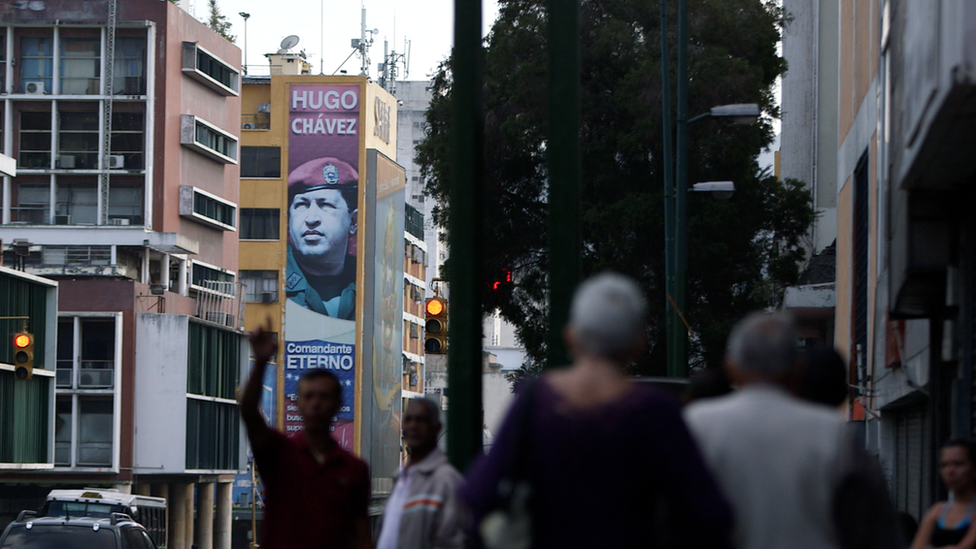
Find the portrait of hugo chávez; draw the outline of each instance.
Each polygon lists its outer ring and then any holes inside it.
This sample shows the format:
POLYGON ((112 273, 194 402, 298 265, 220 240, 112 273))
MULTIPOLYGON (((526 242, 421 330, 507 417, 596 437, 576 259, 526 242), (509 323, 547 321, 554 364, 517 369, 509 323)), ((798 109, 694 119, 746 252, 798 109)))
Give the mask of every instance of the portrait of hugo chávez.
POLYGON ((334 157, 324 157, 306 162, 291 172, 288 181, 288 240, 286 290, 288 298, 311 310, 333 318, 354 320, 356 300, 356 256, 349 253, 350 242, 357 232, 358 172, 349 164, 334 157))

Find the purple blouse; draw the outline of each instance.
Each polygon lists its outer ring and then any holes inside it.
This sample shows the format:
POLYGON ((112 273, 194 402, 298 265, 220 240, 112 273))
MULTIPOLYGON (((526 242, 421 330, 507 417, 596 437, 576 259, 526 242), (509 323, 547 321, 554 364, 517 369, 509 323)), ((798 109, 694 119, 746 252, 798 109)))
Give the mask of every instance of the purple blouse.
POLYGON ((678 403, 673 397, 648 385, 635 385, 620 400, 585 410, 558 411, 561 398, 544 378, 534 385, 526 448, 516 448, 516 418, 509 412, 489 454, 473 463, 459 492, 477 522, 498 505, 497 484, 505 474, 509 457, 517 450, 528 453, 527 474, 533 488, 533 535, 535 548, 610 548, 653 547, 665 545, 710 548, 730 547, 732 512, 704 463, 682 419, 678 403))

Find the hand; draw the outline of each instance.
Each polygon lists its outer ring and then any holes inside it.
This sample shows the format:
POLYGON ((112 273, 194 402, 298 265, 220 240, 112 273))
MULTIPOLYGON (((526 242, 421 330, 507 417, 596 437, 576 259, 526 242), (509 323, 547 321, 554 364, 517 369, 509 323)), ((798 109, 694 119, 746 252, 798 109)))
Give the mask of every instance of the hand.
MULTIPOLYGON (((268 363, 276 356, 277 348, 277 343, 272 333, 268 331, 266 326, 262 326, 250 334, 249 339, 253 352, 255 360, 261 362, 268 363)), ((270 328, 270 322, 266 325, 270 328)))

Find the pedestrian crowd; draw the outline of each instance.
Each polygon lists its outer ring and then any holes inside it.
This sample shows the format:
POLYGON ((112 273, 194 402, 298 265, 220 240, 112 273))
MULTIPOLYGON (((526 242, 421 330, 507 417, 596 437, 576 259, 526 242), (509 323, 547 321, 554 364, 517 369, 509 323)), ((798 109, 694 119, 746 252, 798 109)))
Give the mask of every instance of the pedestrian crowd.
POLYGON ((564 338, 574 359, 571 364, 522 383, 489 453, 475 461, 463 477, 436 446, 442 427, 438 403, 424 399, 410 400, 402 416, 402 436, 410 456, 397 476, 375 535, 368 523, 370 488, 367 464, 338 446, 328 431, 342 400, 338 380, 325 370, 311 370, 299 383, 297 405, 306 429, 289 438, 267 425, 258 408, 264 371, 276 348, 272 337, 262 329, 251 335, 256 364, 241 396, 242 414, 266 493, 264 548, 486 549, 675 547, 757 549, 849 549, 950 547, 976 549, 976 528, 971 526, 976 505, 976 446, 968 440, 952 440, 941 451, 940 471, 950 498, 931 507, 913 534, 893 509, 879 464, 855 440, 838 407, 848 396, 846 365, 834 349, 816 348, 800 353, 791 319, 783 313, 754 313, 741 320, 729 334, 724 368, 704 371, 691 380, 683 403, 649 384, 635 383, 626 370, 644 350, 646 303, 637 283, 621 275, 601 274, 583 283, 575 294, 564 338))

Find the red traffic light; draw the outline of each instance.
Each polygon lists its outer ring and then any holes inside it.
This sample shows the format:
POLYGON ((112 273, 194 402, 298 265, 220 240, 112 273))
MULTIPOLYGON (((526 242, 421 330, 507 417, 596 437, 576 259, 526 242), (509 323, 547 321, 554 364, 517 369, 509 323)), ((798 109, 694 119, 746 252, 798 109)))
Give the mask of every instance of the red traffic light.
POLYGON ((442 300, 435 298, 427 300, 426 309, 427 314, 434 316, 440 316, 444 311, 444 303, 442 300))
POLYGON ((15 335, 13 343, 15 348, 19 349, 23 349, 29 347, 32 343, 30 334, 22 333, 15 335))

